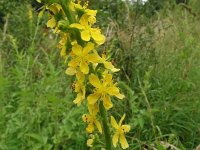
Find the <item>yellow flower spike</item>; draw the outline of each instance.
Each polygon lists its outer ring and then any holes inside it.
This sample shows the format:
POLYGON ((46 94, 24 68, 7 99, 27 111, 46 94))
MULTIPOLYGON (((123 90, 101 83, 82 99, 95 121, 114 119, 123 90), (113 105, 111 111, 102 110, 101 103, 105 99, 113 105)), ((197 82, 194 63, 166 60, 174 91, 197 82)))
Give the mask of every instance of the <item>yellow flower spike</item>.
POLYGON ((92 53, 92 50, 95 51, 94 48, 94 44, 90 42, 84 47, 84 48, 80 46, 81 45, 75 43, 72 47, 72 51, 74 55, 72 58, 72 59, 68 64, 68 66, 74 68, 79 67, 82 73, 83 72, 84 74, 88 74, 89 72, 89 66, 88 66, 90 62, 93 63, 98 63, 100 60, 100 58, 98 54, 96 53, 92 53))
POLYGON ((128 125, 122 125, 122 123, 125 117, 125 113, 120 120, 118 125, 114 117, 112 115, 111 118, 111 124, 113 128, 115 128, 116 131, 112 139, 112 140, 114 147, 116 147, 118 142, 119 141, 123 149, 125 149, 129 147, 129 146, 125 137, 125 133, 129 132, 130 130, 130 126, 128 125))
POLYGON ((87 97, 88 101, 89 104, 93 104, 97 103, 97 102, 100 98, 103 102, 104 107, 108 110, 109 109, 113 107, 113 105, 111 101, 110 96, 116 96, 118 98, 123 99, 124 97, 121 93, 120 95, 119 89, 113 83, 112 79, 112 75, 107 73, 102 77, 104 78, 100 80, 97 75, 91 74, 89 77, 89 82, 95 87, 94 92, 87 97))
MULTIPOLYGON (((106 55, 99 56, 97 52, 94 48, 99 45, 103 44, 106 40, 104 35, 101 33, 101 29, 92 27, 96 22, 96 18, 97 10, 91 10, 87 8, 88 2, 82 6, 80 0, 75 1, 71 1, 64 12, 62 4, 48 2, 44 5, 44 9, 38 14, 40 19, 44 10, 48 8, 49 18, 46 26, 52 28, 54 33, 58 34, 60 38, 60 41, 58 46, 60 50, 60 54, 65 60, 65 62, 68 62, 68 67, 65 72, 67 75, 76 75, 76 80, 72 87, 75 93, 77 94, 75 99, 73 101, 77 106, 81 105, 86 97, 86 91, 88 91, 87 96, 87 104, 89 113, 82 116, 83 121, 87 123, 86 132, 91 133, 96 129, 102 134, 102 126, 103 124, 103 129, 105 136, 105 149, 111 149, 112 143, 116 147, 119 140, 123 149, 125 149, 129 147, 125 137, 125 133, 130 131, 130 125, 122 125, 125 115, 121 119, 118 125, 113 116, 111 116, 111 123, 116 131, 111 141, 110 133, 107 120, 106 111, 114 106, 111 100, 111 96, 114 96, 122 100, 125 96, 121 94, 119 88, 117 87, 117 83, 113 83, 112 74, 109 74, 109 72, 116 72, 120 70, 116 68, 107 60, 106 55), (99 120, 98 121, 98 117, 102 118, 102 125, 99 120), (77 33, 76 30, 81 33, 79 38, 77 33), (105 70, 103 73, 100 71, 105 70), (103 65, 98 65, 100 63, 103 65), (88 82, 91 84, 89 86, 88 82), (93 87, 91 90, 91 85, 93 87), (93 89, 92 93, 88 93, 92 91, 93 89), (100 76, 94 75, 96 74, 100 76)), ((94 136, 90 135, 89 139, 87 141, 87 146, 93 148, 94 136)), ((41 0, 36 1, 41 2, 41 0)))
POLYGON ((85 98, 85 87, 84 83, 85 79, 85 75, 83 73, 79 72, 77 72, 76 75, 77 82, 75 83, 75 87, 74 91, 77 93, 78 93, 76 98, 73 102, 76 104, 78 105, 76 106, 80 106, 83 101, 85 98))
POLYGON ((97 114, 99 110, 98 109, 98 105, 96 104, 92 105, 88 105, 88 109, 90 114, 84 114, 82 117, 83 121, 87 123, 88 123, 88 125, 86 129, 86 130, 88 133, 92 133, 94 130, 94 126, 96 126, 99 132, 102 133, 102 129, 101 124, 96 117, 97 114))

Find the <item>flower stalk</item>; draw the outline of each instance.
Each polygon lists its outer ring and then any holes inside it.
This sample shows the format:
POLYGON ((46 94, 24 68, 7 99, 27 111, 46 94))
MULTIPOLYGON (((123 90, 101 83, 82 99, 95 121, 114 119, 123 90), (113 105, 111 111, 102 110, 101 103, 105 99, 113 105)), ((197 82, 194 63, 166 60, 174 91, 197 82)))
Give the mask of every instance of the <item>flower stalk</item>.
POLYGON ((110 130, 108 125, 107 114, 105 109, 103 105, 103 101, 100 101, 99 107, 100 111, 100 114, 102 119, 103 129, 105 140, 105 146, 106 150, 110 150, 112 149, 111 140, 110 130))
MULTIPOLYGON (((105 144, 105 150, 112 150, 112 142, 115 148, 117 145, 118 137, 120 142, 123 149, 128 148, 128 144, 125 138, 125 133, 130 130, 130 125, 116 125, 116 123, 112 124, 112 118, 111 121, 111 125, 117 130, 111 141, 111 133, 109 128, 110 124, 109 118, 107 112, 113 107, 113 103, 112 96, 118 99, 122 99, 126 96, 120 93, 120 89, 117 87, 117 83, 113 79, 113 74, 121 69, 115 68, 113 64, 107 58, 105 53, 100 52, 95 49, 103 44, 106 40, 105 36, 101 33, 101 29, 97 27, 93 26, 96 22, 96 16, 97 10, 92 10, 88 8, 88 1, 82 5, 80 0, 77 0, 77 2, 70 0, 59 0, 59 3, 53 2, 46 3, 44 8, 48 9, 49 15, 49 19, 47 23, 47 27, 51 28, 53 32, 59 36, 60 40, 58 46, 60 50, 60 54, 64 59, 67 66, 65 73, 68 75, 74 76, 75 80, 72 87, 73 92, 77 95, 74 101, 72 102, 78 106, 78 107, 83 106, 88 108, 88 113, 84 113, 82 116, 82 120, 87 124, 86 130, 92 137, 89 138, 87 142, 88 147, 93 147, 93 141, 95 141, 95 137, 91 135, 95 132, 99 133, 99 135, 104 134, 105 144)), ((41 2, 41 0, 36 1, 41 2)))

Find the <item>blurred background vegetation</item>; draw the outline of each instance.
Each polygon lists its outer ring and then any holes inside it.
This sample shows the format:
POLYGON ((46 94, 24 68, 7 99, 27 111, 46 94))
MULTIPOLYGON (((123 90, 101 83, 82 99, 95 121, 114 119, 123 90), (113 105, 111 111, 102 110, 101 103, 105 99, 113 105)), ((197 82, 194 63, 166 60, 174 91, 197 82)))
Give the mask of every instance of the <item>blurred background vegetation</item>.
MULTIPOLYGON (((116 75, 115 79, 119 81, 119 85, 126 96, 124 101, 112 101, 116 104, 110 112, 119 119, 121 114, 127 113, 126 122, 132 126, 132 130, 127 137, 131 150, 155 149, 162 150, 191 150, 196 148, 200 143, 200 57, 200 0, 150 0, 145 3, 139 1, 133 2, 126 0, 90 0, 90 7, 98 10, 97 25, 102 28, 107 40, 102 49, 106 49, 115 65, 122 70, 116 75)), ((72 80, 69 76, 65 75, 64 71, 66 67, 59 55, 57 46, 58 40, 51 30, 46 28, 46 22, 48 18, 46 14, 41 18, 37 17, 40 6, 38 3, 32 0, 0 0, 0 150, 75 150, 81 150, 88 149, 85 144, 88 136, 85 130, 85 126, 81 118, 82 114, 87 111, 82 107, 76 107, 73 103, 74 95, 71 89, 72 80)), ((100 149, 101 138, 92 149, 100 149)))

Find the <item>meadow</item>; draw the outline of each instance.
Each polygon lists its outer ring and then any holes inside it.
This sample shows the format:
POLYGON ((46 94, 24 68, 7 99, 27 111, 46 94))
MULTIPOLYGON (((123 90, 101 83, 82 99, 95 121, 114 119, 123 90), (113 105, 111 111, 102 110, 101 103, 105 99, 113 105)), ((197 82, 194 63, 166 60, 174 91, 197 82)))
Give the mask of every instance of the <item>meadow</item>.
MULTIPOLYGON (((115 66, 120 69, 119 73, 115 75, 115 79, 126 97, 121 101, 115 101, 115 105, 109 112, 120 118, 121 114, 126 113, 126 117, 125 121, 131 126, 131 131, 126 135, 130 150, 194 150, 200 143, 200 41, 200 12, 199 8, 200 4, 200 0, 191 0, 186 3, 177 3, 173 0, 160 2, 159 0, 150 0, 144 4, 139 2, 132 4, 127 1, 115 0, 102 0, 89 2, 91 8, 98 10, 97 17, 97 24, 102 28, 103 32, 107 39, 103 46, 109 54, 109 56, 115 66)), ((37 2, 29 0, 9 1, 4 0, 0 2, 0 37, 0 150, 88 150, 86 149, 96 150, 101 149, 103 144, 103 140, 99 138, 92 148, 88 148, 86 144, 88 134, 85 131, 85 124, 82 120, 82 114, 87 108, 81 107, 77 107, 73 102, 75 95, 72 89, 73 78, 65 74, 66 65, 60 56, 60 52, 57 45, 59 41, 58 37, 52 31, 45 26, 48 19, 47 12, 42 17, 38 17, 40 6, 37 2)), ((116 149, 122 149, 118 146, 116 149)))

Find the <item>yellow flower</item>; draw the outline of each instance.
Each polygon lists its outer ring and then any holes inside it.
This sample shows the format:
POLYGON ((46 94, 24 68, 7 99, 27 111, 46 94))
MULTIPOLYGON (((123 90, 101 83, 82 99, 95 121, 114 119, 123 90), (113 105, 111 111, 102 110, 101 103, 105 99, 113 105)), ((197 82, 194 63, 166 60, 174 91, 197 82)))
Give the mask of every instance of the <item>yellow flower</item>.
POLYGON ((90 134, 89 137, 90 137, 87 141, 87 146, 89 147, 93 147, 94 138, 95 138, 93 134, 90 134))
POLYGON ((96 126, 99 132, 102 133, 102 128, 100 123, 97 119, 96 117, 98 110, 99 112, 98 107, 98 105, 96 104, 94 105, 88 105, 88 109, 90 114, 84 114, 82 117, 83 121, 87 123, 88 123, 88 125, 86 129, 86 130, 88 133, 92 133, 94 130, 94 126, 96 126))
POLYGON ((82 40, 86 41, 90 41, 91 38, 99 45, 103 44, 105 41, 105 37, 102 33, 101 35, 101 30, 97 28, 93 28, 91 27, 91 23, 95 23, 94 18, 92 18, 88 15, 87 14, 83 14, 80 20, 80 24, 76 23, 71 24, 70 27, 72 28, 76 28, 80 30, 81 32, 81 36, 82 40), (90 24, 89 22, 90 20, 90 24), (92 20, 94 21, 91 21, 92 20))
POLYGON ((85 75, 83 73, 79 72, 77 72, 76 75, 77 82, 75 83, 75 87, 74 91, 78 93, 76 98, 73 102, 76 104, 78 105, 76 106, 80 106, 83 101, 85 98, 85 85, 84 87, 85 75))
POLYGON ((62 35, 60 42, 59 40, 59 45, 58 46, 61 51, 60 52, 60 56, 64 58, 67 58, 67 44, 69 37, 68 33, 64 33, 63 36, 62 35))
POLYGON ((96 23, 96 18, 95 17, 97 13, 97 10, 95 10, 87 9, 88 2, 87 4, 86 2, 84 6, 79 5, 81 4, 80 3, 76 4, 75 3, 71 1, 69 7, 72 11, 76 11, 75 10, 83 12, 88 15, 88 21, 91 25, 95 23, 96 23))
POLYGON ((89 82, 95 87, 94 92, 95 93, 91 94, 87 97, 89 105, 90 104, 95 104, 99 99, 103 100, 103 104, 104 106, 107 110, 111 108, 112 108, 113 104, 112 104, 110 96, 115 96, 120 99, 123 99, 124 97, 124 95, 120 94, 119 90, 116 86, 116 84, 113 84, 112 77, 112 75, 107 73, 106 72, 102 80, 99 80, 98 76, 93 74, 92 73, 89 77, 89 82))
MULTIPOLYGON (((52 17, 48 20, 47 25, 47 27, 54 28, 56 27, 58 21, 59 20, 55 17, 60 15, 58 14, 60 13, 64 14, 64 12, 61 5, 56 3, 54 3, 47 7, 47 9, 48 9, 54 14, 50 16, 52 17)), ((56 30, 58 30, 57 28, 56 30)))
POLYGON ((122 121, 124 120, 125 116, 125 114, 124 114, 119 122, 119 124, 117 124, 117 123, 113 116, 111 116, 111 122, 112 128, 113 126, 116 130, 116 131, 112 139, 112 141, 115 148, 117 145, 118 140, 119 140, 122 147, 124 149, 128 148, 129 146, 126 139, 124 134, 130 131, 130 126, 128 125, 122 125, 122 121))
POLYGON ((112 71, 112 72, 116 72, 120 70, 120 69, 115 68, 112 64, 111 62, 107 61, 106 55, 104 54, 102 54, 101 64, 102 62, 107 70, 108 69, 112 71))
POLYGON ((69 67, 74 68, 79 67, 82 73, 83 72, 84 74, 88 74, 89 72, 89 62, 94 63, 98 63, 100 59, 99 55, 95 52, 96 53, 91 53, 92 50, 95 51, 94 48, 94 44, 90 42, 88 43, 87 44, 83 49, 80 45, 76 44, 75 43, 72 47, 72 51, 74 55, 72 58, 72 59, 68 64, 69 67))

